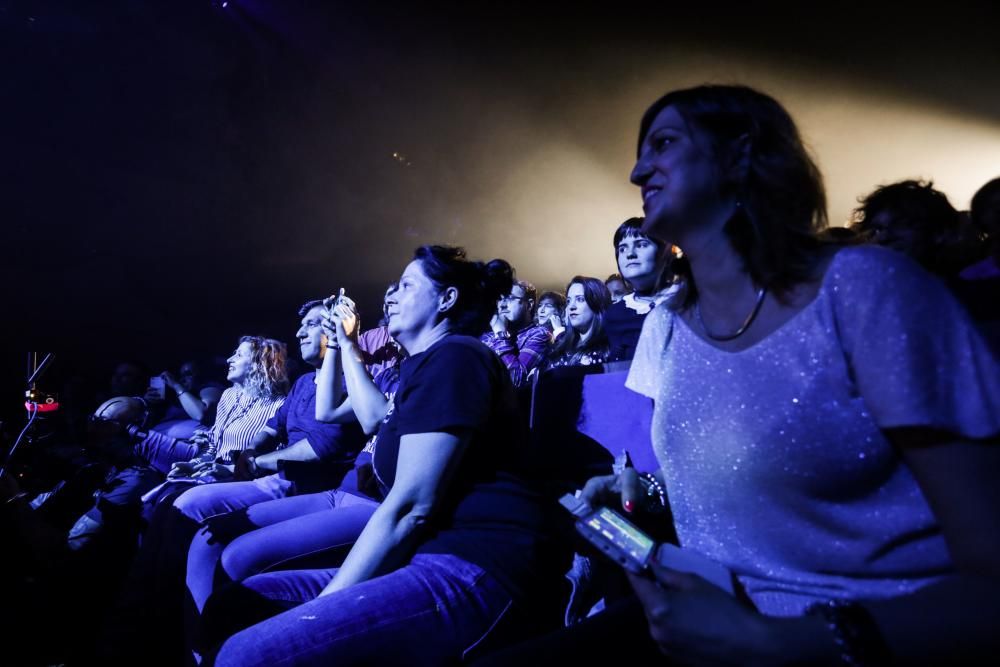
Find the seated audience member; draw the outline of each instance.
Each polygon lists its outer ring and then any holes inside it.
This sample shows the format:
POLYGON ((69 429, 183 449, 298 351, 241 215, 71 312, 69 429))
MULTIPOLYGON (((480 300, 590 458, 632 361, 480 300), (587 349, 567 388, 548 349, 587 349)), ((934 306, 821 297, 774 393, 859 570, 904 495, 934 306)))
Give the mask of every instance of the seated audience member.
MULTIPOLYGON (((215 461, 194 472, 199 475, 211 475, 219 479, 233 479, 237 472, 240 480, 197 486, 161 503, 153 514, 112 621, 104 645, 106 661, 119 660, 144 642, 180 661, 181 656, 171 653, 182 649, 181 633, 185 567, 191 541, 205 520, 221 514, 230 513, 271 500, 334 488, 351 467, 365 439, 357 423, 334 424, 316 421, 317 374, 326 355, 338 353, 335 347, 328 348, 322 325, 326 310, 321 300, 307 302, 299 311, 302 323, 296 334, 303 361, 317 370, 299 377, 282 405, 256 435, 251 447, 243 451, 234 466, 215 461), (153 638, 135 619, 154 615, 160 629, 153 638)), ((219 415, 226 414, 221 405, 219 415)))
POLYGON ((207 425, 212 424, 215 418, 215 409, 221 397, 224 387, 203 377, 200 364, 195 361, 185 361, 180 366, 176 376, 168 370, 159 375, 164 384, 164 388, 169 388, 172 393, 169 397, 149 389, 144 397, 152 408, 160 412, 160 422, 174 422, 182 420, 190 420, 207 425))
POLYGON ((861 204, 854 212, 852 227, 871 242, 904 253, 916 261, 927 270, 943 278, 953 277, 968 263, 963 253, 959 252, 962 222, 960 214, 952 205, 945 194, 933 188, 933 183, 913 180, 905 180, 876 188, 872 193, 859 200, 861 204))
POLYGON ((89 407, 92 408, 112 398, 121 397, 142 397, 147 390, 150 374, 146 366, 137 361, 124 360, 117 363, 112 372, 109 383, 108 391, 96 391, 96 402, 89 407))
POLYGON ((985 258, 966 267, 951 284, 956 294, 979 325, 981 330, 994 345, 994 349, 1000 349, 1000 177, 987 183, 973 196, 970 209, 970 223, 984 239, 986 250, 985 258))
POLYGON ((526 281, 514 281, 509 294, 501 296, 497 303, 497 310, 490 322, 491 331, 483 335, 481 339, 504 363, 508 369, 515 387, 521 387, 526 383, 530 373, 544 361, 547 354, 549 343, 549 333, 544 327, 534 324, 533 315, 536 293, 535 287, 526 281))
POLYGON ((554 341, 547 367, 602 364, 608 360, 609 349, 603 323, 606 312, 611 303, 610 296, 604 283, 596 278, 575 276, 567 286, 567 302, 565 314, 567 329, 554 341))
MULTIPOLYGON (((215 458, 226 460, 230 453, 248 448, 264 425, 281 405, 288 388, 288 380, 285 374, 285 345, 279 341, 253 336, 243 336, 229 361, 227 379, 233 385, 222 393, 214 426, 210 431, 199 431, 188 439, 177 439, 155 429, 144 433, 133 428, 131 432, 141 436, 139 442, 132 446, 130 463, 109 479, 106 490, 98 493, 94 507, 78 520, 68 535, 71 548, 80 548, 102 530, 107 518, 129 526, 134 531, 142 496, 164 480, 166 474, 173 467, 195 473, 206 467, 215 465, 215 458)), ((99 410, 98 418, 112 422, 122 431, 134 423, 128 422, 133 412, 122 412, 123 419, 112 419, 99 410)))
POLYGON ((615 304, 621 301, 623 297, 631 291, 620 273, 613 273, 605 280, 605 284, 608 289, 611 296, 612 304, 615 304))
MULTIPOLYGON (((642 189, 646 234, 683 248, 688 261, 683 295, 647 317, 626 385, 655 401, 651 435, 679 541, 684 548, 730 569, 741 592, 733 597, 697 576, 653 563, 650 578, 629 577, 645 616, 617 608, 575 626, 558 657, 568 661, 615 637, 622 659, 675 661, 680 664, 955 664, 996 657, 1000 614, 1000 372, 968 317, 943 285, 906 256, 875 247, 824 244, 815 233, 826 222, 823 183, 787 112, 773 99, 743 86, 705 86, 670 93, 652 105, 643 118, 632 181, 642 189)), ((625 469, 620 475, 590 480, 583 496, 595 504, 610 503, 638 519, 646 505, 635 470, 625 469)), ((532 646, 532 658, 545 661, 550 652, 532 646)))
MULTIPOLYGON (((363 435, 356 423, 335 424, 319 422, 315 419, 317 375, 325 355, 337 353, 336 349, 327 347, 327 339, 323 331, 323 320, 326 310, 321 300, 307 302, 300 309, 301 325, 296 334, 303 361, 317 371, 304 374, 295 382, 285 402, 257 434, 251 446, 239 455, 241 470, 256 478, 227 484, 196 487, 178 497, 173 505, 186 517, 200 522, 210 516, 304 491, 313 491, 335 486, 351 467, 363 443, 363 435), (319 488, 308 488, 313 480, 321 484, 319 488)), ((221 480, 233 476, 234 465, 214 462, 195 471, 197 475, 210 474, 221 480)))
MULTIPOLYGON (((385 314, 389 297, 398 288, 398 284, 394 282, 388 286, 384 296, 382 311, 383 315, 375 328, 366 331, 357 336, 357 345, 364 355, 364 363, 372 377, 378 376, 381 371, 399 363, 403 356, 398 344, 394 341, 388 331, 385 314)), ((328 337, 331 332, 327 332, 328 337)))
MULTIPOLYGON (((390 332, 410 355, 403 363, 394 405, 380 427, 374 463, 387 494, 339 569, 268 573, 249 578, 243 586, 261 596, 304 603, 233 635, 220 646, 214 665, 323 664, 452 664, 483 641, 500 624, 512 638, 536 629, 539 591, 558 576, 558 566, 549 566, 546 510, 530 478, 533 459, 517 415, 517 398, 506 367, 474 336, 487 325, 499 296, 509 293, 512 275, 506 262, 476 263, 468 261, 460 249, 425 245, 406 268, 388 310, 390 332), (524 624, 513 623, 519 614, 524 624)), ((217 611, 223 619, 244 613, 245 607, 217 611)))
POLYGON ((619 270, 632 288, 631 292, 609 308, 604 317, 604 328, 609 341, 610 351, 609 361, 619 361, 630 360, 634 353, 644 319, 654 306, 670 298, 680 286, 672 284, 673 273, 670 269, 672 255, 670 245, 651 238, 641 231, 643 218, 630 218, 620 225, 614 235, 614 246, 619 270))
POLYGON ((565 329, 565 323, 563 319, 566 303, 564 295, 558 292, 549 291, 544 293, 539 297, 535 317, 535 321, 538 326, 544 327, 549 334, 550 342, 555 340, 565 329))
POLYGON ((973 226, 986 241, 988 254, 986 258, 964 269, 961 274, 961 278, 968 280, 975 280, 993 278, 1000 276, 1000 178, 995 178, 984 185, 975 193, 972 199, 969 214, 970 222, 973 226))
MULTIPOLYGON (((360 485, 362 472, 358 470, 354 488, 344 485, 321 492, 293 496, 259 503, 244 509, 210 518, 196 535, 189 550, 187 564, 187 587, 194 605, 186 627, 193 627, 212 591, 270 569, 291 569, 309 566, 337 566, 361 532, 382 497, 381 491, 360 485)), ((358 421, 367 434, 374 433, 386 415, 398 384, 399 368, 395 365, 383 368, 373 380, 365 363, 367 356, 358 343, 359 316, 353 301, 342 293, 329 301, 323 327, 329 346, 338 348, 341 355, 325 354, 316 382, 316 417, 317 421, 343 423, 358 421), (341 363, 343 375, 335 368, 341 363)), ((388 294, 386 303, 391 305, 392 290, 388 294)))

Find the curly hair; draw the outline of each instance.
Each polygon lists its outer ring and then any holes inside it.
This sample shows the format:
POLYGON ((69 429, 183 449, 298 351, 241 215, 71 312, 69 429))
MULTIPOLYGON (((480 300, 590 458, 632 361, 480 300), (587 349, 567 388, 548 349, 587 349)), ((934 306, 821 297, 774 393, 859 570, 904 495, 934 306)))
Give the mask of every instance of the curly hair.
POLYGON ((287 394, 290 384, 287 372, 287 349, 284 343, 276 340, 257 336, 244 336, 239 339, 239 344, 248 343, 251 348, 251 363, 244 389, 248 393, 256 398, 273 399, 287 394))

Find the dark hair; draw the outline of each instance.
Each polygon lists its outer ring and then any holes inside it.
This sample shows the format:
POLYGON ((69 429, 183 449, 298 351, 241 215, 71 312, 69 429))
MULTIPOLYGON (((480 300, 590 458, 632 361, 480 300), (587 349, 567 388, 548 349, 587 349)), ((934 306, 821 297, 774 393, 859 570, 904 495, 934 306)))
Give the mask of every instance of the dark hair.
MULTIPOLYGON (((771 97, 745 86, 706 85, 671 92, 657 100, 645 113, 641 122, 637 149, 639 154, 652 122, 667 107, 673 107, 691 128, 697 130, 710 141, 709 149, 718 166, 722 194, 734 196, 739 210, 725 226, 726 234, 754 281, 773 290, 780 297, 795 285, 814 276, 816 255, 824 245, 817 232, 827 226, 826 197, 820 173, 802 142, 796 125, 786 110, 771 97)), ((673 270, 689 278, 689 268, 683 262, 673 270)), ((686 303, 691 303, 697 295, 689 288, 686 303)))
POLYGON ((626 282, 622 275, 618 273, 613 273, 608 276, 604 281, 605 285, 613 281, 619 281, 623 283, 627 283, 626 282))
POLYGON ((298 310, 298 315, 300 318, 306 316, 311 309, 318 307, 322 307, 324 304, 324 300, 320 299, 316 299, 305 302, 298 310))
POLYGON ((560 312, 565 308, 566 300, 564 295, 555 291, 546 291, 539 296, 536 304, 536 308, 541 305, 543 301, 552 301, 560 312))
POLYGON ((906 247, 896 247, 928 269, 936 272, 943 269, 939 264, 938 252, 956 240, 961 221, 958 211, 952 206, 945 194, 934 188, 932 181, 905 180, 878 187, 868 195, 859 199, 860 206, 853 211, 852 228, 870 241, 880 243, 877 233, 884 228, 892 237, 895 232, 903 230, 907 232, 905 239, 899 239, 906 247))
POLYGON ((644 222, 644 218, 640 217, 633 217, 622 222, 616 230, 613 239, 613 248, 617 259, 618 245, 626 238, 643 238, 648 239, 655 244, 661 252, 665 246, 665 242, 660 239, 651 237, 641 231, 642 226, 644 222))
POLYGON ((611 295, 605 284, 597 278, 584 276, 574 276, 567 285, 566 290, 567 296, 571 286, 578 283, 583 287, 585 301, 594 313, 594 319, 589 329, 590 334, 585 343, 586 347, 580 347, 583 342, 580 335, 568 324, 564 333, 555 341, 553 353, 553 357, 576 351, 586 351, 602 345, 606 345, 607 341, 603 324, 605 311, 611 304, 611 295))
POLYGON ((471 261, 467 259, 465 250, 459 247, 435 245, 426 245, 418 248, 414 254, 414 260, 420 261, 424 272, 439 290, 454 286, 458 293, 458 299, 446 316, 455 332, 470 335, 480 335, 488 326, 495 309, 498 298, 509 293, 513 283, 513 271, 509 263, 501 259, 494 259, 487 263, 471 261))
MULTIPOLYGON (((626 220, 618 226, 613 238, 613 243, 616 265, 620 269, 618 262, 618 246, 625 238, 633 238, 646 239, 655 244, 659 254, 664 251, 666 244, 663 240, 652 237, 641 231, 644 221, 644 217, 634 217, 626 220)), ((657 278, 654 290, 659 290, 674 280, 675 275, 678 275, 675 263, 679 260, 671 255, 666 264, 663 271, 657 278)), ((628 280, 624 279, 620 274, 616 273, 617 278, 621 280, 630 289, 635 289, 628 280)))
POLYGON ((376 326, 383 327, 388 325, 388 320, 386 313, 387 304, 385 302, 386 298, 397 291, 399 287, 398 281, 393 281, 388 284, 384 293, 383 302, 381 309, 381 316, 376 326))
POLYGON ((514 285, 520 286, 524 292, 526 299, 531 301, 533 305, 536 302, 537 290, 533 284, 527 281, 519 280, 514 280, 512 284, 512 289, 514 285))
POLYGON ((983 185, 974 195, 970 204, 970 222, 981 232, 989 235, 994 246, 1000 245, 1000 178, 996 178, 983 185))

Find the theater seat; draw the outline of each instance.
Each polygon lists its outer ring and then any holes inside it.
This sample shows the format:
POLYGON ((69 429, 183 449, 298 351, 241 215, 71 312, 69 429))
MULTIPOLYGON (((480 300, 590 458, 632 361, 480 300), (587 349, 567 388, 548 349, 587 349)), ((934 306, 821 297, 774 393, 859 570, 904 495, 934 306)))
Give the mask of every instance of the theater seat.
POLYGON ((544 463, 546 476, 553 484, 552 492, 561 494, 579 488, 592 476, 610 474, 614 457, 624 449, 628 450, 636 468, 644 471, 655 470, 657 466, 650 441, 652 401, 626 388, 627 365, 617 364, 608 368, 601 366, 559 367, 545 372, 537 378, 533 387, 529 425, 533 445, 544 463))

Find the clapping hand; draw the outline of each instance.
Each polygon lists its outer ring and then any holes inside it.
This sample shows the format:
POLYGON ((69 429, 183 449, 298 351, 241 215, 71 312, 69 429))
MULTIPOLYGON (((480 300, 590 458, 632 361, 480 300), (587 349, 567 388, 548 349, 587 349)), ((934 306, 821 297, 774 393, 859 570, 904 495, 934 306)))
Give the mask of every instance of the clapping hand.
POLYGON ((218 479, 228 478, 234 476, 234 468, 232 465, 220 464, 213 461, 199 463, 190 476, 196 479, 201 479, 211 477, 218 479))
MULTIPOLYGON (((338 297, 332 305, 328 318, 329 324, 336 336, 339 345, 343 345, 356 340, 360 329, 360 319, 355 302, 344 294, 344 290, 342 288, 338 297)), ((325 321, 324 327, 328 326, 325 321)))
POLYGON ((167 479, 174 479, 182 477, 187 477, 193 474, 196 465, 201 462, 195 461, 191 461, 189 462, 177 462, 173 463, 170 470, 167 475, 167 479))

